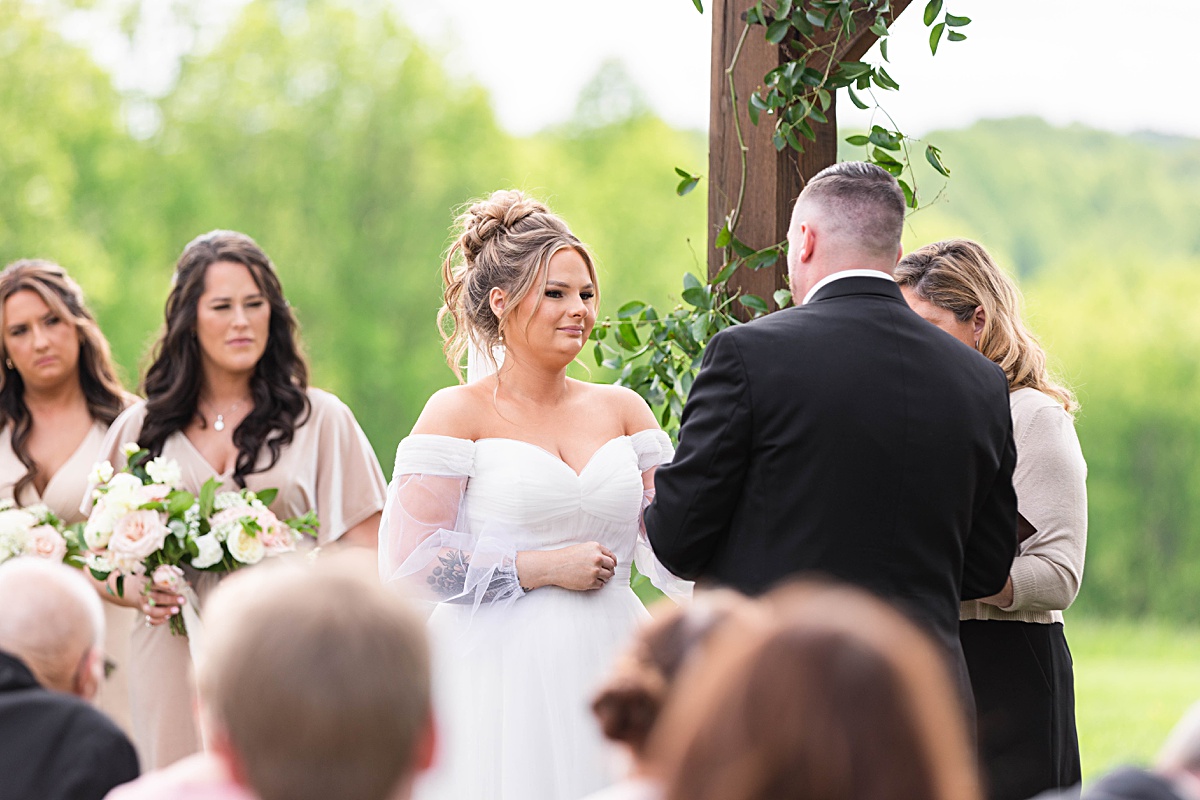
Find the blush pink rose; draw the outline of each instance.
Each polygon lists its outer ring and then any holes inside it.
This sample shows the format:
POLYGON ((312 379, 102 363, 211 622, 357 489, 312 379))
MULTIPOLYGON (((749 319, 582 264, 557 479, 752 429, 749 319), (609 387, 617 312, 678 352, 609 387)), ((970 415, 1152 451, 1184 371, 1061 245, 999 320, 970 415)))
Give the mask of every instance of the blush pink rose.
POLYGON ((258 523, 263 528, 259 536, 268 555, 273 555, 295 551, 295 537, 290 527, 282 523, 269 509, 262 509, 253 509, 251 515, 258 523))
POLYGON ((172 487, 162 484, 147 484, 136 490, 138 503, 139 505, 153 502, 160 502, 164 501, 172 490, 172 487))
POLYGON ((111 539, 108 544, 108 552, 113 560, 127 564, 141 561, 162 547, 169 530, 164 523, 164 516, 159 512, 151 510, 137 510, 126 514, 116 521, 111 539))
POLYGON ((49 525, 41 525, 30 529, 25 549, 26 554, 61 562, 67 553, 67 543, 61 534, 53 527, 49 525))
POLYGON ((151 582, 155 588, 175 593, 179 593, 184 587, 186 583, 183 570, 177 566, 164 564, 157 567, 151 575, 151 582))

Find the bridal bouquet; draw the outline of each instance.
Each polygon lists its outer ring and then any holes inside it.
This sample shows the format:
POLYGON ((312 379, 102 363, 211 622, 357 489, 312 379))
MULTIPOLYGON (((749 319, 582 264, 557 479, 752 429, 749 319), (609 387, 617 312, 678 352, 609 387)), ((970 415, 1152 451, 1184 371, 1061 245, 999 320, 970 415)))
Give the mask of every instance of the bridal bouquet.
POLYGON ((0 505, 0 564, 15 557, 24 555, 59 561, 75 567, 83 566, 84 561, 76 525, 74 529, 65 525, 59 517, 43 505, 17 507, 12 500, 1 500, 0 505))
MULTIPOLYGON (((275 555, 294 551, 304 536, 315 537, 318 521, 314 511, 297 518, 280 520, 267 508, 278 490, 217 492, 220 483, 215 477, 205 483, 198 496, 177 488, 182 478, 177 463, 160 458, 149 459, 149 452, 132 442, 124 445, 128 466, 116 475, 109 461, 96 465, 91 478, 96 487, 92 511, 83 528, 82 537, 89 552, 84 562, 95 578, 105 580, 116 571, 116 591, 123 596, 125 575, 149 576, 149 585, 179 594, 188 591, 183 567, 223 574, 275 555)), ((176 635, 187 633, 182 617, 172 617, 171 628, 176 635)))

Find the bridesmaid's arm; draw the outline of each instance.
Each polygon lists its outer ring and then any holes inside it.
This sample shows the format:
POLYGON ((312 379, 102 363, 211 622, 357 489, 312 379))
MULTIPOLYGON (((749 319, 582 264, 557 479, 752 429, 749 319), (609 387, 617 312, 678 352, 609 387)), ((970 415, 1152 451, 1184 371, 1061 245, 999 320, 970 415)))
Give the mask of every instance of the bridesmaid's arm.
POLYGON ((379 530, 382 516, 381 512, 376 512, 364 520, 346 531, 337 541, 347 545, 369 548, 373 551, 378 551, 379 530))

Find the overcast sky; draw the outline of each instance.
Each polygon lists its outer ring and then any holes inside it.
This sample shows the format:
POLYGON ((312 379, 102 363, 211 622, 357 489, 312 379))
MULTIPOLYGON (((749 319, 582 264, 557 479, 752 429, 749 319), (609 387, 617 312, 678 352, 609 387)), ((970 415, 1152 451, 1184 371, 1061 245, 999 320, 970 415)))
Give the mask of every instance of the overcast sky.
MULTIPOLYGON (((1112 0, 947 0, 948 11, 973 18, 965 43, 943 43, 936 58, 930 55, 921 16, 924 0, 915 0, 892 30, 889 73, 901 83, 901 92, 880 95, 901 128, 916 135, 934 128, 964 126, 979 118, 1037 114, 1056 123, 1080 122, 1114 131, 1152 130, 1200 138, 1200 95, 1194 87, 1195 0, 1157 0, 1133 20, 1128 13, 1129 3, 1112 0)), ((675 125, 702 128, 707 125, 711 20, 707 0, 705 15, 697 14, 691 0, 445 0, 396 0, 407 20, 423 37, 449 50, 453 69, 472 75, 490 89, 502 124, 516 133, 527 133, 569 117, 579 90, 607 57, 623 60, 657 112, 675 125)), ((844 124, 863 124, 852 104, 842 102, 839 117, 844 124)))

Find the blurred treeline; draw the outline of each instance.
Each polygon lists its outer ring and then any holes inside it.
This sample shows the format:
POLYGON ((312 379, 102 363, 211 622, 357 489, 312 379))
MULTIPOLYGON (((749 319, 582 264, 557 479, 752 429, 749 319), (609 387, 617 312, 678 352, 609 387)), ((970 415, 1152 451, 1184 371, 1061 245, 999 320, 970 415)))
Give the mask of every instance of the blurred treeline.
MULTIPOLYGON (((383 0, 254 0, 227 27, 188 50, 176 79, 162 94, 121 93, 85 49, 59 34, 89 2, 0 0, 0 262, 36 255, 62 262, 84 286, 133 389, 158 326, 174 260, 191 237, 219 226, 252 234, 272 256, 301 321, 316 384, 337 393, 354 409, 385 466, 430 393, 454 380, 441 357, 434 316, 440 301, 439 264, 458 205, 498 187, 522 187, 549 201, 594 248, 601 262, 603 314, 634 298, 668 304, 686 270, 703 273, 704 191, 676 199, 674 167, 705 171, 704 134, 673 130, 649 113, 619 65, 605 67, 579 99, 547 97, 547 103, 578 106, 569 124, 522 139, 499 128, 482 89, 448 74, 442 55, 417 41, 383 0)), ((1075 613, 1200 620, 1200 229, 1200 142, 1148 136, 1124 137, 1026 119, 979 123, 967 130, 931 134, 954 174, 940 201, 912 216, 907 248, 947 235, 979 238, 1021 279, 1032 324, 1082 403, 1077 426, 1090 467, 1091 531, 1084 588, 1075 613)), ((922 194, 930 200, 940 184, 921 172, 922 194)), ((537 92, 536 75, 512 75, 537 92)), ((588 360, 594 380, 607 377, 588 360)))

